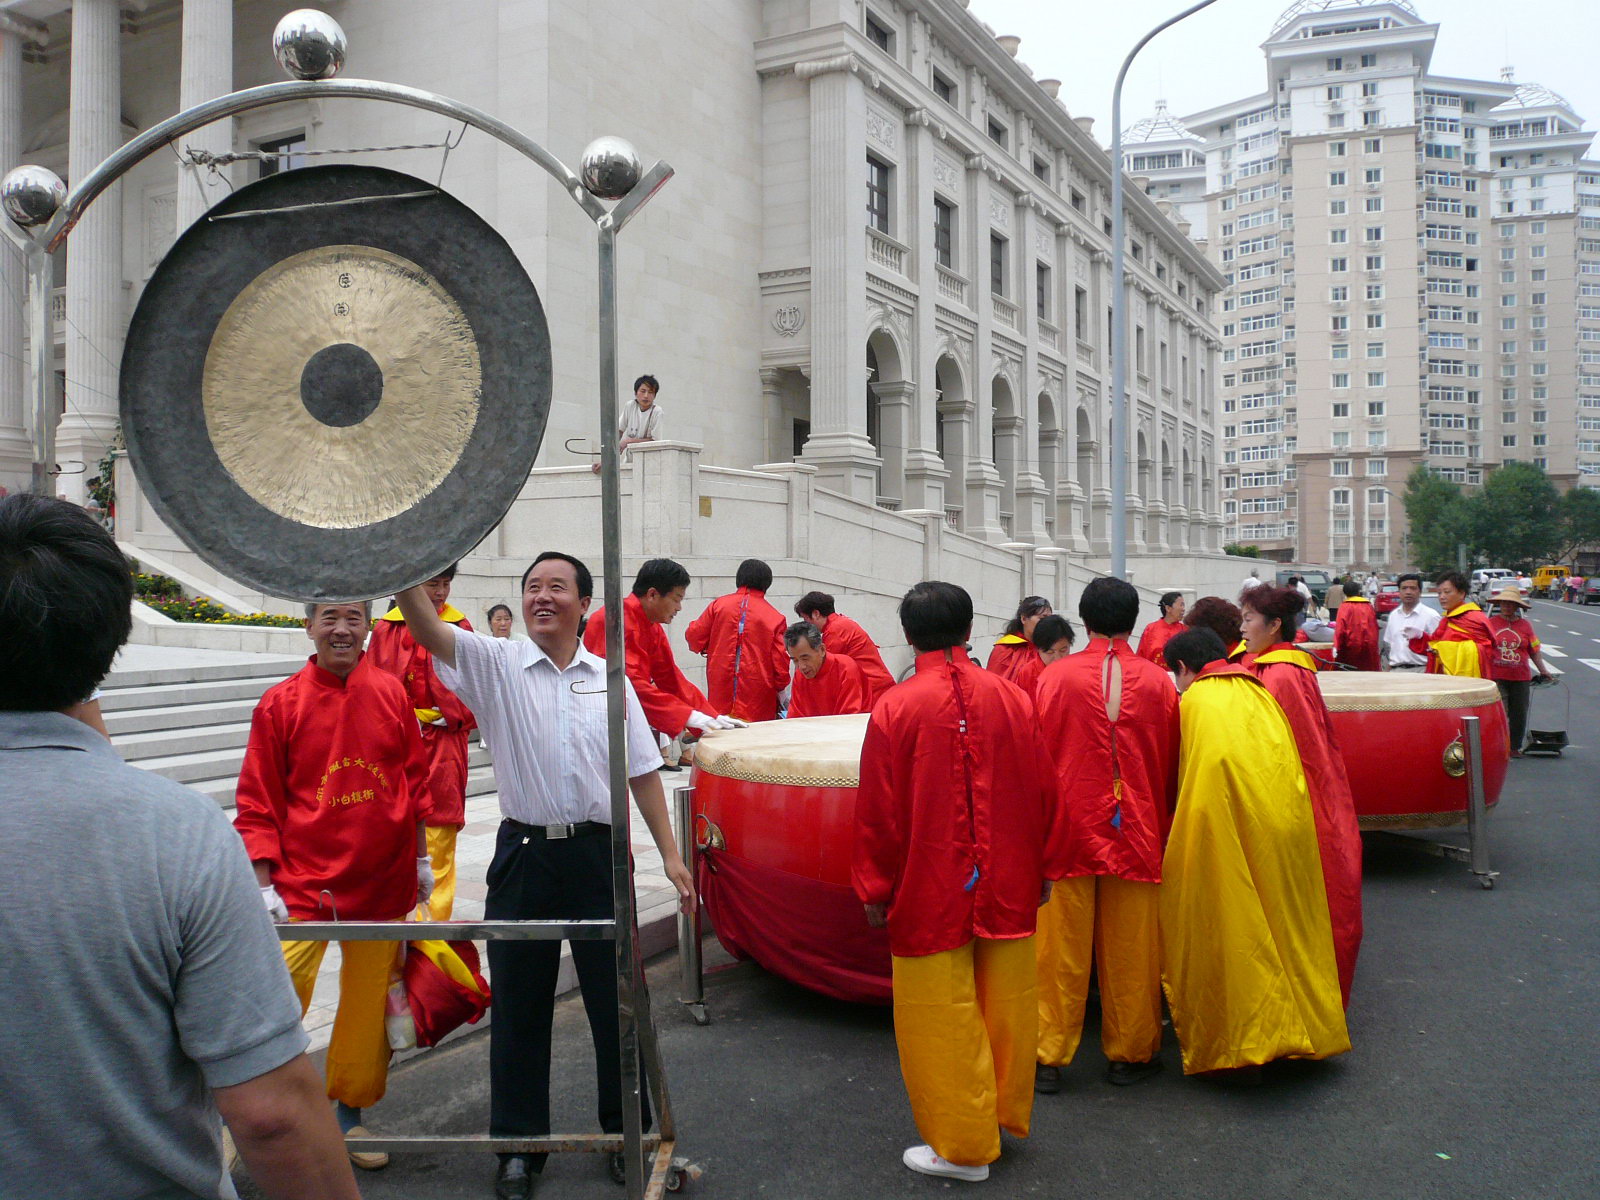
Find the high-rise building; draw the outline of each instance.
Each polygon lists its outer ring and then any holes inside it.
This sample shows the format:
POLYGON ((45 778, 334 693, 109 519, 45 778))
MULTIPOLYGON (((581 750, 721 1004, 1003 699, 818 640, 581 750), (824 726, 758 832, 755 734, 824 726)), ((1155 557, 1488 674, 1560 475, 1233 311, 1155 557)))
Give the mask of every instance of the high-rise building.
POLYGON ((1406 0, 1299 0, 1281 16, 1265 43, 1266 91, 1177 120, 1164 110, 1132 128, 1123 163, 1151 196, 1172 206, 1202 240, 1227 281, 1220 300, 1222 491, 1229 540, 1257 544, 1269 557, 1350 567, 1392 567, 1409 562, 1401 497, 1407 475, 1418 465, 1470 486, 1503 462, 1529 461, 1545 469, 1561 485, 1600 486, 1600 164, 1585 159, 1592 136, 1562 97, 1537 85, 1465 79, 1432 73, 1438 31, 1406 0))

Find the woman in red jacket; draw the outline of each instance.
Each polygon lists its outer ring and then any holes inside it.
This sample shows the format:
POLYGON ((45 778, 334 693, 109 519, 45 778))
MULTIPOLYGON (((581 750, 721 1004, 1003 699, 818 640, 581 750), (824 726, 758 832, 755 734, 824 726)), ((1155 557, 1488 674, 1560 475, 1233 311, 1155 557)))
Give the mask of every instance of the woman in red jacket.
POLYGON ((1142 632, 1137 651, 1138 656, 1149 660, 1165 669, 1164 649, 1167 642, 1186 628, 1183 622, 1186 609, 1186 602, 1181 591, 1167 591, 1159 598, 1160 620, 1147 624, 1142 632))
POLYGON ((1039 596, 1029 596, 1022 600, 1015 616, 1007 625, 1003 634, 996 642, 987 662, 987 669, 1028 688, 1027 683, 1017 678, 1020 673, 1027 675, 1035 674, 1042 663, 1031 639, 1034 628, 1042 618, 1052 614, 1053 610, 1049 601, 1039 596))

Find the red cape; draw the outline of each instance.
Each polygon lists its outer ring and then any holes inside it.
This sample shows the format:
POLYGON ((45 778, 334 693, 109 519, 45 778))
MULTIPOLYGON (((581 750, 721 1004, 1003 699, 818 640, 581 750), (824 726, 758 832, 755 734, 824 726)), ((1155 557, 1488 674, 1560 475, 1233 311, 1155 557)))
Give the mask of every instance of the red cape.
POLYGON ((1316 826, 1342 997, 1347 1008, 1362 935, 1362 848, 1357 817, 1342 755, 1336 743, 1331 722, 1316 676, 1316 668, 1300 661, 1308 656, 1281 642, 1255 658, 1251 668, 1282 708, 1289 721, 1302 762, 1316 826))
POLYGON ((778 695, 788 683, 789 661, 783 641, 786 619, 764 598, 766 593, 742 587, 734 593, 714 599, 685 630, 687 645, 692 652, 706 655, 707 693, 717 712, 750 722, 776 719, 778 695))
POLYGON ((1057 804, 1052 763, 1036 728, 1032 703, 1018 687, 976 666, 960 647, 917 655, 916 674, 876 702, 864 740, 857 796, 852 878, 862 903, 888 903, 890 948, 896 956, 921 956, 958 948, 975 938, 1022 938, 1034 934, 1042 880, 1060 877, 1065 865, 1055 854, 1065 844, 1064 809, 1057 804))
POLYGON ((1358 670, 1375 672, 1380 670, 1380 644, 1377 617, 1372 603, 1363 597, 1350 596, 1339 606, 1335 622, 1335 661, 1358 670))
POLYGON ((1168 622, 1163 618, 1147 624, 1141 634, 1137 652, 1138 656, 1160 666, 1164 672, 1167 668, 1163 650, 1169 640, 1190 628, 1181 622, 1168 622))
POLYGON ((1447 614, 1427 640, 1430 651, 1427 673, 1459 675, 1488 678, 1493 654, 1493 633, 1486 616, 1476 604, 1467 602, 1447 614), (1477 652, 1475 656, 1464 652, 1461 643, 1475 643, 1477 652))
MULTIPOLYGON (((692 712, 697 710, 710 715, 718 715, 704 695, 684 675, 677 665, 665 628, 646 615, 637 596, 630 594, 624 597, 625 674, 633 686, 651 728, 672 738, 682 733, 692 712)), ((588 617, 582 644, 592 653, 604 659, 607 652, 604 606, 588 617)))
POLYGON ((1113 875, 1132 881, 1158 883, 1176 788, 1179 745, 1179 696, 1168 673, 1133 653, 1126 639, 1093 638, 1085 649, 1049 665, 1038 680, 1037 701, 1039 732, 1055 760, 1057 791, 1067 814, 1066 876, 1113 875), (1121 702, 1115 724, 1108 718, 1102 680, 1108 655, 1114 654, 1122 670, 1121 702))

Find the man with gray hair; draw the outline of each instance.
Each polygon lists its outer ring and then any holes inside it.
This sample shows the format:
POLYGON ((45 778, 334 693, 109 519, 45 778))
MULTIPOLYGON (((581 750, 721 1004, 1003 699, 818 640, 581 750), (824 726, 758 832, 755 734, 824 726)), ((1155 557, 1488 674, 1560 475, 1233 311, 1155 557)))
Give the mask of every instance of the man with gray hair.
MULTIPOLYGON (((254 866, 263 902, 275 921, 310 920, 398 921, 429 898, 433 885, 424 827, 430 811, 427 762, 410 698, 401 682, 372 664, 363 652, 370 621, 370 602, 307 604, 307 633, 317 651, 299 672, 268 690, 256 707, 236 793, 236 826, 254 866)), ((384 1095, 390 1051, 384 1024, 385 997, 402 943, 347 940, 342 944, 339 1005, 327 1054, 327 1089, 343 1132, 363 1136, 362 1111, 384 1095)), ((304 1014, 310 1003, 326 941, 284 942, 285 959, 304 1014)), ((356 1166, 373 1170, 388 1164, 387 1154, 352 1151, 356 1166)))

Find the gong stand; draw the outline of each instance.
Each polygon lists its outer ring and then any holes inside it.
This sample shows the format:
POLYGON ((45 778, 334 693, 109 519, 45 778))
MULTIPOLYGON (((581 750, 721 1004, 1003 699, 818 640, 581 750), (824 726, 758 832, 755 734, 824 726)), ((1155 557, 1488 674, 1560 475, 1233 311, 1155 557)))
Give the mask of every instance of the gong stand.
MULTIPOLYGON (((616 949, 624 1134, 585 1134, 516 1138, 482 1135, 349 1138, 351 1150, 440 1152, 468 1150, 514 1153, 577 1151, 624 1153, 628 1200, 656 1198, 681 1186, 688 1163, 674 1158, 675 1125, 639 953, 630 843, 630 812, 626 770, 623 607, 621 582, 618 432, 616 237, 674 172, 659 160, 608 208, 569 167, 517 129, 469 105, 423 90, 372 80, 311 78, 249 88, 193 106, 132 139, 75 184, 54 213, 26 233, 5 219, 0 226, 26 256, 28 279, 30 389, 34 400, 32 490, 46 496, 54 491, 53 340, 50 321, 51 254, 62 246, 88 206, 134 165, 183 136, 210 123, 270 105, 322 99, 365 99, 404 105, 462 121, 514 149, 557 180, 596 227, 598 255, 598 368, 601 459, 607 706, 609 731, 613 920, 545 921, 416 922, 406 925, 408 939, 534 940, 611 939, 616 949), (660 1127, 659 1135, 643 1132, 639 1104, 641 1055, 660 1127)), ((383 922, 301 922, 278 927, 284 940, 394 940, 395 925, 383 922)))

